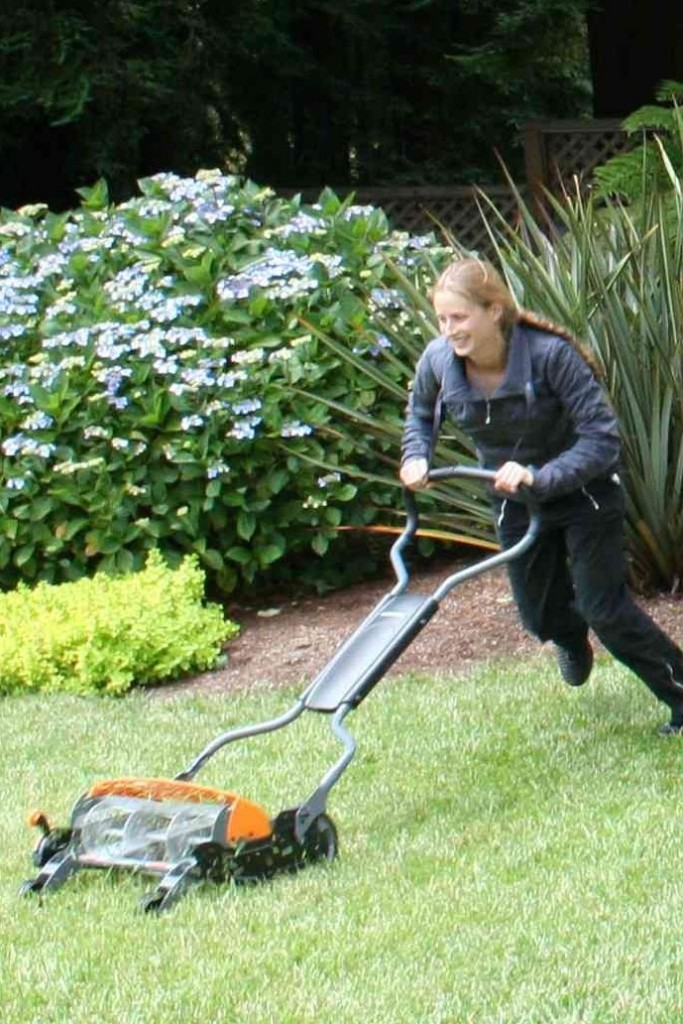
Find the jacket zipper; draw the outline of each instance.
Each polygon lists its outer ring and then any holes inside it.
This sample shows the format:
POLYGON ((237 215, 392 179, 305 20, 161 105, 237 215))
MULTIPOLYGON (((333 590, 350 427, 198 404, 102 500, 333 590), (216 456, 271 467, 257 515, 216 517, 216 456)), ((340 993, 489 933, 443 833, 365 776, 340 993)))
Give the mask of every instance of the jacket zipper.
POLYGON ((485 425, 489 425, 491 421, 491 409, 490 400, 486 397, 486 408, 485 425))
POLYGON ((601 508, 599 504, 586 488, 584 485, 581 490, 584 495, 591 503, 594 509, 597 511, 601 508))

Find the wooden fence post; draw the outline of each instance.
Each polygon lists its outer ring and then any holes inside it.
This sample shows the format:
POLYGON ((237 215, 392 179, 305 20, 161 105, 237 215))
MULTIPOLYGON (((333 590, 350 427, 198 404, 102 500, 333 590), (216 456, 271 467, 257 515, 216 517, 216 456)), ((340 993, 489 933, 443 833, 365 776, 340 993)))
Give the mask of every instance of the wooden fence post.
POLYGON ((524 124, 523 131, 526 181, 533 215, 541 220, 545 217, 544 190, 549 187, 549 174, 542 122, 534 121, 524 124))

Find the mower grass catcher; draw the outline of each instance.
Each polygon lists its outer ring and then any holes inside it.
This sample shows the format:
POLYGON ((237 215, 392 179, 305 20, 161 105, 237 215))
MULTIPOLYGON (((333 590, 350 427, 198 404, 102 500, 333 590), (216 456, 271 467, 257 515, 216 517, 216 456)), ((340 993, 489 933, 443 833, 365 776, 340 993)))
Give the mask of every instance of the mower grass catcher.
MULTIPOLYGON (((39 873, 20 887, 23 894, 53 891, 80 869, 130 870, 156 878, 156 887, 141 898, 144 911, 160 911, 170 907, 189 886, 200 881, 247 883, 298 870, 313 862, 335 859, 338 849, 336 827, 326 812, 328 794, 352 760, 357 745, 343 724, 348 713, 357 707, 439 608, 440 602, 455 586, 519 556, 531 546, 538 533, 538 520, 532 509, 527 533, 515 546, 450 575, 429 595, 407 592, 410 580, 402 554, 417 532, 418 518, 414 495, 406 490, 406 527, 392 548, 390 558, 398 581, 339 649, 290 710, 275 719, 221 733, 175 779, 127 778, 99 781, 77 800, 67 828, 53 828, 42 811, 34 813, 28 821, 42 832, 32 856, 39 873), (271 817, 263 808, 232 792, 196 784, 192 779, 211 757, 228 743, 281 729, 306 711, 314 711, 331 716, 331 730, 344 748, 339 760, 329 769, 308 799, 271 817)), ((430 472, 431 481, 468 477, 492 483, 493 472, 465 467, 448 467, 430 472)))

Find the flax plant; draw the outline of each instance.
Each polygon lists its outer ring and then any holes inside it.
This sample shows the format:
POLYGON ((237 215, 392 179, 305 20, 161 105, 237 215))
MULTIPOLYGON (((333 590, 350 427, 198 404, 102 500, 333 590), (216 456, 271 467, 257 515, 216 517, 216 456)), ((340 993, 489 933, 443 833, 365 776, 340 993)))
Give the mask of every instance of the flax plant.
POLYGON ((680 182, 662 146, 658 151, 670 187, 648 192, 640 202, 625 206, 618 198, 600 202, 576 189, 559 201, 547 195, 548 224, 543 231, 519 192, 520 225, 512 230, 485 195, 481 194, 481 209, 498 260, 520 305, 531 307, 572 329, 592 350, 622 427, 623 472, 627 509, 627 529, 634 579, 638 586, 679 589, 683 563, 683 193, 680 182))

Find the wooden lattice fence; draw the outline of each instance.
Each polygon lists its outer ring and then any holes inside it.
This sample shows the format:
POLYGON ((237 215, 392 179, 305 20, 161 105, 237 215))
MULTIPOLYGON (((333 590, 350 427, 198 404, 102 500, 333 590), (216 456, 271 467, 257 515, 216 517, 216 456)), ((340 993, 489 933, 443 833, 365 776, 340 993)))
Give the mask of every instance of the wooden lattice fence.
POLYGON ((574 189, 575 180, 581 189, 589 186, 591 175, 596 167, 610 158, 631 148, 635 141, 622 129, 622 122, 616 119, 601 119, 597 120, 570 120, 529 122, 524 128, 524 143, 527 189, 537 201, 541 200, 544 189, 560 196, 564 188, 574 189))
MULTIPOLYGON (((536 121, 524 125, 525 181, 518 184, 519 190, 541 215, 545 190, 561 197, 564 188, 574 189, 574 180, 586 187, 596 166, 634 144, 616 119, 536 121)), ((447 228, 465 248, 486 253, 489 246, 488 236, 477 205, 477 190, 470 186, 379 187, 345 187, 333 189, 341 198, 353 191, 357 203, 378 206, 385 211, 393 227, 416 234, 447 228)), ((518 217, 515 196, 506 186, 481 184, 480 188, 493 202, 508 222, 514 224, 518 217)), ((281 189, 284 195, 301 194, 305 201, 315 201, 321 189, 281 189)))
MULTIPOLYGON (((382 206, 394 227, 414 233, 433 231, 439 234, 443 229, 453 235, 459 243, 472 250, 481 250, 487 248, 488 236, 479 211, 475 187, 456 187, 406 188, 358 191, 359 200, 382 206)), ((516 217, 516 204, 512 192, 505 186, 483 186, 487 196, 492 199, 503 216, 512 220, 516 217)))

